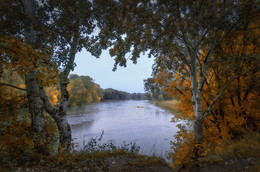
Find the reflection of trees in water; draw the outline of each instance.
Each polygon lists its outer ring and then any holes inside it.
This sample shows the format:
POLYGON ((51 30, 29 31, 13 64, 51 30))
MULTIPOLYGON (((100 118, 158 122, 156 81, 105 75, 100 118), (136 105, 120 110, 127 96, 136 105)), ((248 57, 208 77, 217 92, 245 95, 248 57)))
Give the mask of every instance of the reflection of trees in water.
POLYGON ((77 124, 73 124, 71 125, 72 135, 73 142, 74 146, 77 145, 79 150, 80 148, 81 150, 83 142, 85 133, 87 132, 85 131, 89 131, 94 122, 95 121, 91 120, 89 121, 85 121, 77 124))
POLYGON ((90 129, 91 126, 93 125, 94 121, 92 120, 88 121, 85 121, 78 124, 72 124, 71 126, 72 132, 80 132, 90 129))
POLYGON ((87 114, 89 114, 99 111, 99 109, 96 105, 98 104, 91 104, 89 105, 84 106, 72 107, 68 108, 68 115, 74 115, 72 116, 76 115, 81 116, 87 114))

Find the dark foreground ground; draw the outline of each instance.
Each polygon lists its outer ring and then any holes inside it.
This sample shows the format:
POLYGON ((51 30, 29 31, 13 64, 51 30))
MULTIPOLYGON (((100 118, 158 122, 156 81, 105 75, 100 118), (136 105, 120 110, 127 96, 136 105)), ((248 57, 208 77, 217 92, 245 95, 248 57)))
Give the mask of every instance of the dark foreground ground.
MULTIPOLYGON (((171 168, 165 161, 159 158, 155 157, 151 157, 136 155, 130 155, 126 154, 122 155, 102 155, 102 153, 94 156, 86 155, 78 155, 72 159, 54 159, 42 160, 39 162, 29 165, 29 164, 22 166, 16 167, 12 166, 6 167, 1 167, 0 170, 2 172, 8 171, 27 172, 36 171, 34 172, 49 171, 61 171, 65 172, 78 171, 103 172, 168 172, 177 171, 171 168)), ((242 171, 256 172, 260 171, 260 167, 259 160, 250 157, 243 159, 227 159, 217 162, 210 164, 199 165, 193 164, 189 164, 189 166, 179 170, 178 171, 185 172, 193 172, 197 171, 202 172, 227 172, 231 171, 244 172, 242 171)))
POLYGON ((217 162, 211 163, 213 164, 208 164, 200 165, 192 164, 187 167, 178 171, 183 172, 225 172, 260 172, 260 161, 254 158, 250 157, 242 159, 227 159, 217 162))
POLYGON ((20 171, 27 172, 36 171, 61 171, 65 172, 78 171, 103 172, 120 172, 118 171, 127 172, 132 172, 139 171, 150 172, 154 171, 163 172, 169 172, 173 171, 166 162, 162 159, 155 157, 150 157, 133 154, 117 153, 113 154, 109 154, 100 152, 100 153, 94 155, 90 154, 83 153, 72 157, 70 155, 69 157, 63 156, 63 160, 60 155, 58 158, 51 158, 40 161, 36 163, 23 165, 19 165, 18 167, 10 166, 4 166, 0 167, 0 172, 11 171, 20 171))

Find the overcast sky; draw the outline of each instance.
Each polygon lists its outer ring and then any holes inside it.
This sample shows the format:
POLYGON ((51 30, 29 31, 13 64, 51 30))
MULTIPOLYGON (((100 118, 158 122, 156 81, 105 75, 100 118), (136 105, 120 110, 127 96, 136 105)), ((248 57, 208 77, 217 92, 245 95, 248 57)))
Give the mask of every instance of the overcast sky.
POLYGON ((76 58, 75 61, 77 65, 72 73, 80 75, 85 75, 89 76, 95 80, 95 82, 101 86, 101 88, 111 88, 132 93, 136 92, 140 93, 144 93, 144 87, 143 80, 151 77, 152 69, 152 65, 155 59, 151 58, 150 59, 146 56, 142 56, 138 59, 137 64, 133 64, 130 60, 127 63, 127 68, 122 67, 118 67, 115 72, 112 71, 114 64, 114 59, 110 57, 108 51, 104 51, 99 59, 94 57, 89 53, 84 50, 81 52, 76 54, 76 58))

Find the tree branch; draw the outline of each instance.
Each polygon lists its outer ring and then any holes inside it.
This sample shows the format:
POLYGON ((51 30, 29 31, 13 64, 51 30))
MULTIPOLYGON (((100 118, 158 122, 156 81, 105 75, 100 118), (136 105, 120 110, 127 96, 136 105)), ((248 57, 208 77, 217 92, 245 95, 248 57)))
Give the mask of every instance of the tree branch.
POLYGON ((231 78, 220 91, 213 99, 208 107, 208 109, 204 112, 203 117, 203 119, 208 116, 210 111, 211 111, 212 107, 220 96, 223 94, 226 89, 235 79, 239 77, 240 76, 235 76, 231 78))
MULTIPOLYGON (((198 91, 201 91, 203 87, 205 81, 206 75, 206 71, 208 67, 208 65, 210 61, 211 54, 213 53, 213 49, 215 48, 216 44, 216 40, 214 40, 212 44, 211 44, 209 48, 206 56, 201 68, 201 73, 198 84, 198 91)), ((216 33, 215 36, 216 38, 216 33)))
POLYGON ((43 87, 40 87, 40 91, 39 89, 40 94, 40 98, 41 98, 43 102, 44 108, 54 119, 56 118, 55 114, 56 114, 57 109, 52 106, 47 95, 46 94, 46 93, 43 87))
POLYGON ((7 86, 17 89, 24 91, 28 91, 24 88, 22 88, 8 84, 0 82, 0 86, 7 86))

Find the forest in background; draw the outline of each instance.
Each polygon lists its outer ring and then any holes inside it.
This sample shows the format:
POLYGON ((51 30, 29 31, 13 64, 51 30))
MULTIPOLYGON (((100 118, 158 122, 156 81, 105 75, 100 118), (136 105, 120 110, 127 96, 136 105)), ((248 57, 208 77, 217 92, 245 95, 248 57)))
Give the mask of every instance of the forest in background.
MULTIPOLYGON (((93 79, 91 77, 87 76, 80 76, 76 74, 71 74, 69 77, 68 91, 69 95, 69 106, 73 107, 78 106, 83 106, 92 103, 98 103, 101 101, 106 101, 127 100, 148 100, 151 98, 150 93, 130 93, 110 88, 106 89, 104 89, 100 88, 99 84, 95 83, 93 79)), ((48 96, 52 104, 54 105, 58 102, 60 98, 59 91, 56 90, 60 89, 56 86, 51 86, 53 87, 48 87, 46 90, 48 96)))
POLYGON ((248 0, 234 1, 230 0, 218 1, 181 1, 177 0, 153 2, 108 0, 104 1, 65 1, 2 0, 0 5, 1 9, 0 36, 0 89, 1 93, 0 106, 1 119, 0 159, 2 163, 7 165, 20 164, 41 159, 39 155, 48 156, 71 151, 71 130, 66 118, 67 106, 79 106, 104 99, 119 99, 132 98, 139 99, 140 95, 134 94, 130 96, 126 93, 111 89, 102 90, 89 76, 69 75, 75 66, 74 62, 76 53, 84 48, 94 56, 99 57, 103 49, 109 49, 110 54, 115 60, 114 71, 119 66, 125 66, 128 59, 136 63, 141 53, 148 52, 148 56, 155 56, 155 61, 152 77, 145 80, 145 89, 151 94, 150 98, 161 100, 173 97, 175 103, 170 104, 176 118, 190 120, 192 132, 183 126, 179 125, 180 130, 176 136, 176 141, 172 143, 172 168, 180 169, 198 161, 209 163, 221 161, 226 158, 253 158, 259 165, 259 136, 260 122, 259 95, 260 91, 259 22, 260 9, 258 0, 248 0), (59 142, 57 146, 57 136, 59 142))

